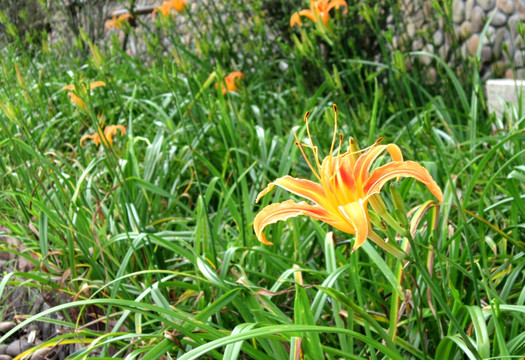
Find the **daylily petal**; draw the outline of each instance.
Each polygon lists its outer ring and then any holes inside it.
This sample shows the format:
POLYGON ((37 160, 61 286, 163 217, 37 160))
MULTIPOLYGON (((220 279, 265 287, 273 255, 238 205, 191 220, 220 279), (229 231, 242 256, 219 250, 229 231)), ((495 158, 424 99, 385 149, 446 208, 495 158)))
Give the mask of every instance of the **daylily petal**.
POLYGON ((305 10, 307 9, 299 11, 299 15, 302 16, 306 17, 312 21, 313 22, 317 21, 316 20, 316 17, 314 12, 311 10, 305 10))
POLYGON ((441 190, 437 184, 432 178, 429 173, 424 167, 413 161, 399 161, 397 162, 389 163, 374 170, 364 185, 364 192, 367 197, 373 194, 378 193, 386 182, 397 177, 411 177, 425 184, 438 200, 441 202, 443 201, 443 195, 441 190))
POLYGON ((338 6, 339 7, 344 7, 343 13, 346 14, 348 13, 348 6, 346 2, 347 1, 339 0, 332 0, 328 5, 326 11, 328 12, 333 8, 338 6))
POLYGON ((79 108, 84 109, 86 108, 86 105, 83 100, 82 100, 77 96, 74 93, 70 92, 67 94, 70 96, 70 100, 76 104, 79 108))
POLYGON ((316 17, 314 11, 306 9, 300 11, 293 14, 290 20, 290 26, 293 27, 296 23, 300 25, 303 25, 302 20, 301 22, 300 16, 304 16, 311 20, 312 22, 316 22, 316 17))
POLYGON ((326 203, 326 199, 324 191, 321 185, 318 184, 309 180, 301 179, 292 177, 288 175, 277 179, 273 182, 268 184, 268 186, 262 191, 261 191, 257 197, 256 202, 260 201, 260 198, 272 190, 275 185, 276 185, 292 193, 310 200, 318 205, 324 206, 326 203))
POLYGON ((366 203, 362 199, 358 199, 360 200, 338 207, 340 212, 353 226, 356 234, 356 239, 352 251, 354 251, 360 247, 366 241, 368 234, 368 230, 370 227, 370 222, 367 211, 366 207, 366 203))
POLYGON ((105 86, 106 84, 105 82, 101 81, 94 81, 96 82, 91 82, 90 85, 90 90, 92 90, 97 87, 105 86))
POLYGON ((93 134, 91 135, 85 135, 81 137, 80 142, 80 146, 83 147, 83 142, 87 139, 92 139, 95 143, 95 145, 99 145, 97 143, 99 137, 98 134, 93 134))
POLYGON ((403 157, 401 151, 397 145, 393 144, 386 145, 380 145, 374 146, 364 154, 360 156, 355 165, 354 171, 354 175, 357 180, 362 184, 366 181, 369 175, 369 170, 373 163, 381 154, 384 150, 388 151, 391 156, 393 161, 403 161, 403 157))
POLYGON ((297 12, 293 14, 290 19, 290 27, 294 28, 295 24, 303 25, 302 20, 301 22, 300 16, 298 12, 297 12))
POLYGON ((257 214, 254 220, 254 231, 259 241, 268 245, 274 245, 267 240, 263 233, 264 228, 268 225, 301 215, 309 216, 315 219, 320 220, 334 226, 334 224, 342 225, 340 219, 334 218, 333 215, 321 207, 314 205, 310 205, 305 202, 296 203, 292 199, 284 202, 268 205, 257 214))

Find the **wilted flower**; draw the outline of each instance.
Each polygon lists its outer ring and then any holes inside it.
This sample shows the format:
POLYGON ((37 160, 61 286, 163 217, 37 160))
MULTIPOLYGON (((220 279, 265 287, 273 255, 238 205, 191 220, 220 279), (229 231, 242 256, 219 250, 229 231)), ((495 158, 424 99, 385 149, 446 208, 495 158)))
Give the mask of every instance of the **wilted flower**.
POLYGON ((224 81, 226 85, 226 87, 225 88, 223 83, 218 83, 214 86, 217 90, 220 86, 223 95, 230 91, 238 91, 239 89, 237 85, 240 78, 244 79, 245 77, 243 73, 238 71, 228 74, 224 79, 224 81))
POLYGON ((115 27, 116 28, 121 29, 125 26, 123 25, 128 22, 128 19, 133 19, 133 16, 130 14, 124 14, 119 16, 113 15, 113 19, 110 21, 106 22, 105 26, 107 30, 111 27, 115 27))
POLYGON ((348 13, 348 6, 346 1, 340 0, 310 0, 310 9, 305 9, 300 11, 293 14, 290 20, 290 26, 294 28, 295 24, 303 25, 303 24, 300 18, 302 16, 306 17, 315 23, 319 18, 326 25, 330 17, 329 13, 332 8, 339 7, 344 7, 344 14, 348 13))
POLYGON ((97 147, 102 143, 107 146, 113 146, 113 139, 112 141, 113 136, 117 134, 117 130, 120 130, 121 135, 125 135, 126 131, 125 127, 121 125, 110 125, 105 127, 103 133, 100 127, 97 133, 92 134, 83 136, 80 141, 80 145, 83 146, 83 142, 87 139, 92 139, 97 147))
POLYGON ((184 9, 186 4, 186 0, 171 0, 167 1, 164 1, 162 5, 154 9, 152 15, 154 16, 159 11, 166 17, 170 15, 171 9, 175 9, 178 12, 182 12, 184 9))
POLYGON ((335 130, 329 155, 319 164, 318 147, 314 146, 310 134, 307 120, 309 113, 306 113, 305 118, 310 144, 301 144, 298 139, 297 144, 319 183, 308 180, 284 176, 269 184, 257 197, 257 202, 276 185, 288 191, 311 201, 313 204, 290 200, 280 203, 268 205, 258 213, 254 220, 254 231, 260 242, 271 245, 262 232, 267 225, 301 215, 305 215, 324 222, 342 231, 357 236, 352 250, 359 248, 368 237, 386 250, 394 248, 385 242, 372 228, 367 206, 369 201, 380 217, 382 210, 375 208, 383 202, 378 197, 383 185, 391 179, 402 177, 412 177, 426 185, 439 201, 443 200, 442 192, 427 170, 416 162, 404 161, 399 147, 394 144, 380 145, 381 139, 367 149, 360 152, 352 138, 347 151, 341 155, 342 133, 340 137, 337 155, 333 156, 334 148, 337 136, 337 108, 334 103, 335 119, 335 130), (374 162, 386 150, 394 161, 370 171, 374 162), (304 151, 305 146, 313 150, 317 171, 310 163, 304 151))

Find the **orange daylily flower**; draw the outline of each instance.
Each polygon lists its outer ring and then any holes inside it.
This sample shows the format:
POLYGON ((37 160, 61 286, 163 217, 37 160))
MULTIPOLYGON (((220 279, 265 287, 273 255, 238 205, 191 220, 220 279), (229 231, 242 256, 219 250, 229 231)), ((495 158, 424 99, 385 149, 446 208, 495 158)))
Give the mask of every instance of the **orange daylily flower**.
POLYGON ((290 20, 290 26, 294 28, 295 24, 303 25, 300 17, 303 16, 309 18, 312 22, 316 22, 319 19, 321 19, 325 26, 330 18, 329 14, 330 10, 336 7, 344 7, 344 14, 348 13, 348 6, 345 0, 310 0, 310 9, 305 9, 300 11, 293 14, 290 20))
POLYGON ((302 144, 297 140, 297 144, 319 183, 308 180, 284 176, 269 184, 258 196, 256 202, 276 186, 309 200, 313 203, 289 201, 268 205, 258 213, 254 220, 254 230, 258 240, 265 244, 272 245, 263 234, 264 228, 271 224, 301 215, 305 215, 324 222, 342 231, 357 236, 352 250, 358 249, 368 238, 396 256, 401 252, 387 243, 373 230, 367 208, 369 202, 377 213, 381 216, 380 206, 383 202, 378 194, 387 181, 401 177, 412 177, 426 185, 441 203, 443 199, 442 191, 425 168, 413 161, 404 161, 399 147, 395 144, 379 145, 381 139, 367 149, 359 151, 352 139, 347 151, 341 155, 342 134, 340 134, 339 149, 336 156, 332 156, 337 132, 337 108, 334 103, 335 119, 335 130, 329 155, 319 164, 317 145, 313 146, 307 120, 309 113, 306 113, 305 118, 310 145, 302 144), (375 160, 385 151, 389 153, 393 161, 370 171, 375 160), (317 170, 311 165, 304 151, 304 147, 312 148, 314 154, 317 170))
POLYGON ((215 86, 216 90, 220 87, 223 94, 224 96, 227 92, 232 91, 238 91, 239 89, 237 85, 238 79, 242 78, 242 79, 246 78, 242 72, 236 71, 227 75, 224 79, 224 81, 226 85, 226 87, 225 88, 223 83, 217 83, 215 86))
POLYGON ((184 10, 186 4, 186 0, 171 0, 167 1, 164 1, 162 5, 154 9, 152 14, 154 17, 155 13, 156 13, 160 11, 165 17, 169 16, 172 8, 176 10, 176 11, 180 13, 184 10))
POLYGON ((80 145, 83 146, 83 142, 87 139, 93 139, 95 146, 99 146, 102 143, 107 146, 113 146, 113 136, 117 135, 117 130, 120 130, 121 136, 126 135, 126 130, 124 126, 120 125, 110 125, 105 127, 103 133, 100 127, 97 133, 83 136, 80 141, 80 145), (102 133, 104 135, 101 137, 102 133))
MULTIPOLYGON (((84 101, 77 96, 74 92, 78 91, 77 90, 74 84, 70 84, 63 87, 62 90, 69 90, 68 95, 73 103, 75 103, 79 108, 84 109, 86 108, 86 105, 84 101)), ((97 87, 106 86, 105 82, 101 81, 94 81, 96 82, 91 82, 89 86, 91 91, 92 90, 97 87)), ((83 90, 86 91, 86 89, 84 85, 83 86, 83 90)))
POLYGON ((113 19, 110 21, 106 22, 105 26, 107 30, 111 27, 115 27, 116 28, 121 29, 124 27, 124 23, 129 21, 127 20, 129 19, 133 19, 133 16, 130 14, 124 14, 119 16, 113 15, 113 19))
MULTIPOLYGON (((91 82, 89 86, 90 88, 90 90, 92 90, 97 87, 101 87, 106 85, 106 83, 102 81, 94 81, 96 82, 91 82)), ((71 85, 67 85, 62 88, 64 90, 76 91, 75 85, 73 84, 69 84, 71 85)), ((84 90, 86 90, 85 88, 84 86, 84 90)))

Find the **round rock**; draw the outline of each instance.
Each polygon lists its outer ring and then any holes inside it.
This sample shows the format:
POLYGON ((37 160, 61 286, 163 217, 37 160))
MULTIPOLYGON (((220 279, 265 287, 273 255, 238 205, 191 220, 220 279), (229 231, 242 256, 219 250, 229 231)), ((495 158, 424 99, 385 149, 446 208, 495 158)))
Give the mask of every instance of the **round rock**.
POLYGON ((444 36, 442 31, 441 30, 437 30, 433 35, 434 46, 440 46, 443 42, 444 36))
POLYGON ((28 342, 24 339, 18 339, 20 340, 15 340, 13 343, 9 344, 7 350, 6 349, 6 354, 13 357, 17 356, 27 350, 28 350, 34 346, 28 342))
MULTIPOLYGON (((419 57, 420 60, 423 64, 428 65, 432 62, 432 57, 428 55, 423 55, 419 57)), ((427 44, 423 47, 422 51, 424 51, 433 54, 434 52, 434 48, 432 44, 427 44)))
POLYGON ((466 20, 470 21, 471 19, 472 11, 475 4, 475 0, 467 0, 465 4, 465 16, 466 20))
POLYGON ((491 24, 492 25, 498 27, 503 25, 506 24, 507 19, 507 15, 504 13, 498 10, 492 19, 491 24))
POLYGON ((512 38, 513 38, 517 37, 518 33, 517 32, 518 23, 520 23, 521 22, 520 17, 518 14, 513 14, 515 15, 510 16, 508 20, 508 26, 510 30, 512 38))
POLYGON ((0 322, 0 334, 4 334, 8 332, 13 329, 17 325, 13 322, 0 322))
POLYGON ((512 69, 513 68, 508 68, 505 72, 504 77, 507 79, 514 79, 514 73, 512 69))
POLYGON ((488 11, 492 9, 493 9, 496 4, 496 0, 477 0, 477 3, 481 6, 483 10, 488 11))
POLYGON ((510 39, 510 33, 506 28, 502 27, 502 28, 497 29, 495 35, 492 48, 493 53, 495 57, 495 58, 499 58, 501 56, 503 40, 510 39))
POLYGON ((496 4, 497 8, 501 10, 503 12, 508 15, 512 14, 514 11, 514 1, 512 0, 497 0, 496 4))
POLYGON ((518 69, 516 72, 516 78, 520 80, 524 80, 525 78, 525 69, 518 69))
POLYGON ((33 353, 30 359, 31 360, 41 360, 45 358, 47 356, 45 355, 51 354, 53 350, 52 349, 48 347, 44 347, 37 350, 33 353))
POLYGON ((452 19, 454 23, 459 24, 464 21, 465 17, 465 5, 463 1, 461 0, 453 0, 452 7, 452 19))
POLYGON ((6 352, 8 345, 0 345, 0 355, 6 354, 6 352))
POLYGON ((472 31, 475 33, 480 33, 485 23, 485 13, 481 7, 479 6, 475 6, 472 11, 471 21, 472 25, 472 31))
POLYGON ((490 47, 488 46, 483 46, 481 52, 481 62, 483 63, 487 63, 491 60, 492 52, 490 47))
POLYGON ((516 0, 514 1, 517 14, 522 21, 525 21, 525 0, 516 0))
POLYGON ((471 36, 472 32, 472 26, 471 22, 467 21, 466 21, 464 22, 463 22, 460 28, 459 35, 460 33, 460 39, 465 40, 469 38, 471 36))
POLYGON ((480 40, 479 36, 475 34, 476 35, 472 35, 469 41, 468 46, 468 50, 470 54, 474 56, 476 55, 479 44, 479 40, 480 40))
POLYGON ((525 56, 524 51, 518 50, 517 50, 514 55, 514 65, 517 67, 521 67, 525 66, 525 56))
POLYGON ((14 358, 10 356, 5 354, 1 354, 0 356, 0 360, 11 360, 14 358))

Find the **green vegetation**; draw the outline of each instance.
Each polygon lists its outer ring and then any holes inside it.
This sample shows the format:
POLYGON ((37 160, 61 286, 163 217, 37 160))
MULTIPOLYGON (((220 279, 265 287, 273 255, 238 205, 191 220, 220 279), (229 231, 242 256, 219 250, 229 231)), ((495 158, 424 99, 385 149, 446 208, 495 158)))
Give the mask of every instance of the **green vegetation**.
MULTIPOLYGON (((313 359, 517 359, 525 356, 524 228, 525 224, 525 126, 520 109, 512 109, 503 120, 488 114, 476 59, 465 59, 461 75, 437 58, 433 60, 439 78, 430 84, 426 79, 427 68, 417 58, 423 55, 391 50, 389 32, 382 29, 385 7, 371 0, 348 2, 348 14, 333 10, 328 26, 304 20, 304 26, 289 27, 290 15, 308 5, 306 1, 228 1, 188 4, 183 12, 164 17, 136 16, 137 27, 112 28, 106 40, 95 40, 85 33, 51 43, 42 31, 20 38, 6 16, 1 18, 9 40, 0 51, 0 225, 26 249, 21 253, 0 241, 0 251, 19 254, 34 266, 33 271, 5 273, 0 283, 0 299, 6 298, 13 286, 39 289, 55 298, 56 306, 23 321, 19 328, 35 321, 59 322, 67 329, 42 345, 81 343, 71 360, 85 357, 206 359, 313 359), (256 195, 273 179, 286 175, 315 180, 295 143, 294 128, 301 142, 307 138, 303 115, 310 110, 310 131, 322 157, 328 155, 334 122, 333 103, 339 106, 339 131, 365 148, 381 137, 401 147, 404 158, 425 165, 444 193, 443 205, 424 211, 417 207, 434 198, 425 186, 407 177, 394 185, 409 215, 404 214, 385 186, 382 196, 390 212, 404 227, 417 220, 415 236, 403 237, 390 227, 377 232, 409 253, 402 261, 369 241, 351 253, 354 237, 303 216, 269 226, 264 232, 273 246, 260 244, 253 231, 253 218, 266 205, 296 197, 278 189, 255 204, 256 195), (112 136, 113 147, 103 138, 100 146, 80 138, 108 125, 122 125, 127 133, 112 136), (240 70, 246 78, 236 80, 240 90, 222 93, 224 76, 240 70), (71 84, 84 105, 73 103, 64 86, 71 84), (102 81, 106 85, 89 90, 92 81, 102 81), (65 320, 49 318, 50 313, 61 313, 65 320)), ((8 304, 0 300, 1 314, 8 315, 8 304)))

